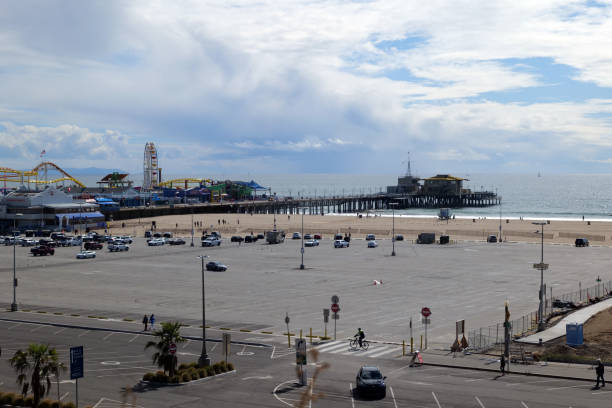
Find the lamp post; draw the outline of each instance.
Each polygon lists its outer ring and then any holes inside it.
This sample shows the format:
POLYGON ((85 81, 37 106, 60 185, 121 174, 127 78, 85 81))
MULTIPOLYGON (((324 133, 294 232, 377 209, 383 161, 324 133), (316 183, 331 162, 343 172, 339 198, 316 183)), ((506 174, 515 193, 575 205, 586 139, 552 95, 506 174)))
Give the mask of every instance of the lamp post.
POLYGON ((193 247, 194 247, 194 225, 193 216, 194 216, 193 212, 193 208, 191 208, 191 242, 190 246, 193 247))
POLYGON ((538 322, 538 331, 541 331, 545 329, 543 314, 544 314, 544 295, 543 272, 546 268, 547 270, 548 265, 543 263, 543 250, 544 228, 545 222, 532 222, 532 224, 540 226, 541 238, 541 259, 539 264, 534 264, 534 268, 540 270, 541 274, 541 278, 539 296, 538 322))
POLYGON ((202 270, 201 268, 202 280, 202 328, 203 332, 202 337, 202 348, 201 355, 198 360, 199 367, 203 367, 210 366, 211 361, 207 354, 206 347, 206 328, 205 305, 205 267, 204 263, 205 259, 209 257, 206 255, 202 255, 197 257, 201 259, 202 270))
POLYGON ((389 204, 387 205, 392 207, 392 251, 391 256, 396 256, 395 249, 395 241, 394 222, 394 208, 399 204, 395 202, 393 203, 387 203, 389 204))
POLYGON ((301 227, 301 261, 300 268, 301 270, 305 269, 304 262, 304 212, 305 212, 304 208, 302 208, 301 227))
POLYGON ((14 226, 12 236, 13 234, 13 292, 13 301, 11 305, 11 311, 14 312, 18 310, 16 299, 16 289, 17 285, 16 270, 16 237, 15 233, 16 229, 16 222, 17 218, 24 215, 20 213, 16 213, 14 217, 14 226))

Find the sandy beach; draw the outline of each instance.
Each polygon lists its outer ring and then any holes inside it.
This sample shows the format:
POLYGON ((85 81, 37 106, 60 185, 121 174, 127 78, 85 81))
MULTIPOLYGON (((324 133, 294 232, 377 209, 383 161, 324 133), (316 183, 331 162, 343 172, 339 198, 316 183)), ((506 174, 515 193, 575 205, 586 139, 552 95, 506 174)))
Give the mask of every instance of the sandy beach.
MULTIPOLYGON (((449 235, 451 240, 469 240, 484 241, 488 235, 499 235, 500 219, 462 219, 440 220, 436 217, 430 218, 395 216, 395 233, 403 235, 406 240, 414 240, 420 232, 435 232, 437 238, 441 234, 449 235)), ((336 233, 351 234, 351 238, 362 238, 369 233, 375 234, 378 239, 390 239, 392 235, 393 217, 369 216, 364 215, 360 218, 356 214, 343 216, 322 215, 303 215, 304 233, 318 233, 329 239, 336 233)), ((194 223, 199 223, 195 228, 196 239, 205 231, 220 231, 223 236, 255 234, 273 229, 274 216, 270 214, 262 215, 234 214, 196 214, 193 218, 194 223)), ((573 244, 576 238, 587 238, 592 245, 601 245, 612 246, 612 223, 597 221, 565 221, 551 220, 544 228, 544 243, 573 244)), ((190 237, 192 215, 173 215, 166 216, 109 222, 110 233, 114 235, 124 234, 143 236, 145 231, 151 229, 152 221, 156 223, 158 232, 169 231, 178 236, 190 237)), ((531 220, 501 219, 501 235, 504 241, 525 242, 539 242, 541 238, 538 225, 533 225, 531 220)), ((276 219, 277 229, 290 233, 302 230, 302 215, 277 214, 276 219)))

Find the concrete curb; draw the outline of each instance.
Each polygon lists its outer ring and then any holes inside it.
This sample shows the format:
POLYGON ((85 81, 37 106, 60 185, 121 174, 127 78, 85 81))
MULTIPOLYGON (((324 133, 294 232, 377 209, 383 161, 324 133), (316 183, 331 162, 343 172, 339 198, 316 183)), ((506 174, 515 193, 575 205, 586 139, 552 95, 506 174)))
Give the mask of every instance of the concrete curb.
MULTIPOLYGON (((36 324, 55 327, 69 328, 107 332, 112 332, 129 334, 133 334, 153 336, 153 334, 140 331, 136 331, 121 329, 104 328, 62 323, 44 322, 28 320, 12 319, 0 317, 0 321, 4 321, 18 323, 25 323, 36 324)), ((272 346, 267 344, 241 341, 231 341, 232 344, 266 348, 271 348, 272 346)), ((203 338, 196 336, 183 336, 185 339, 201 341, 203 338)), ((222 340, 212 339, 206 338, 206 342, 222 342, 222 340)))

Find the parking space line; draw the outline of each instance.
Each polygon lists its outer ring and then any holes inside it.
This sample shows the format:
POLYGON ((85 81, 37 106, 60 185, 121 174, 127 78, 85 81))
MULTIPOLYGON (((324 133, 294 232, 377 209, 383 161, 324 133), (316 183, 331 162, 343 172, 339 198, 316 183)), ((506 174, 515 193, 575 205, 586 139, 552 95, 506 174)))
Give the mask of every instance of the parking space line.
POLYGON ((591 387, 591 385, 575 385, 573 386, 567 386, 551 388, 548 388, 545 390, 549 391, 565 389, 572 388, 578 388, 591 387))
POLYGON ((30 330, 31 333, 41 329, 41 328, 48 327, 43 325, 42 325, 40 326, 33 328, 35 329, 30 330))
POLYGON ((116 333, 114 332, 112 332, 108 334, 103 338, 103 341, 105 341, 109 338, 114 334, 116 333))
POLYGON ((481 401, 476 395, 475 397, 476 401, 477 401, 481 408, 485 408, 484 404, 481 401))
POLYGON ((215 343, 211 349, 210 348, 210 352, 214 351, 214 350, 218 345, 220 343, 215 343))
POLYGON ((182 349, 185 349, 191 342, 191 341, 189 338, 182 347, 182 349))
POLYGON ((355 408, 355 405, 353 395, 353 390, 352 383, 349 383, 349 387, 351 399, 351 402, 352 408, 355 408))
POLYGON ((441 406, 437 398, 436 394, 432 391, 432 395, 438 407, 439 408, 441 408, 441 406))
POLYGON ((12 330, 12 329, 20 326, 24 324, 25 323, 18 323, 9 327, 8 328, 7 330, 12 330))
POLYGON ((70 393, 71 392, 66 392, 66 393, 62 395, 59 399, 60 401, 66 398, 70 393))
POLYGON ((129 343, 133 342, 136 338, 140 337, 140 334, 136 334, 138 335, 133 335, 135 336, 131 338, 128 342, 129 343))
POLYGON ((525 408, 530 408, 524 403, 526 402, 521 401, 522 406, 525 408))
POLYGON ((61 328, 61 329, 53 333, 55 335, 56 335, 66 330, 68 328, 61 328))
POLYGON ((78 335, 77 337, 81 337, 91 332, 89 331, 91 330, 86 330, 86 331, 78 335))
POLYGON ((391 394, 394 405, 395 408, 398 408, 395 397, 393 390, 393 389, 394 388, 390 387, 391 394))

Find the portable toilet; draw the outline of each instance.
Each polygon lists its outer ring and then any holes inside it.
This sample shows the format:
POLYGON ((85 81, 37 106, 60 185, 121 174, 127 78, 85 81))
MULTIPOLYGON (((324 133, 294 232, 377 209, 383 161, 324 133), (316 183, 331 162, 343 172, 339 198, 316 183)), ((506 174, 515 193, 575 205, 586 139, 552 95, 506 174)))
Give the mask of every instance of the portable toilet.
POLYGON ((583 345, 583 323, 567 323, 566 326, 566 344, 572 346, 583 345))

